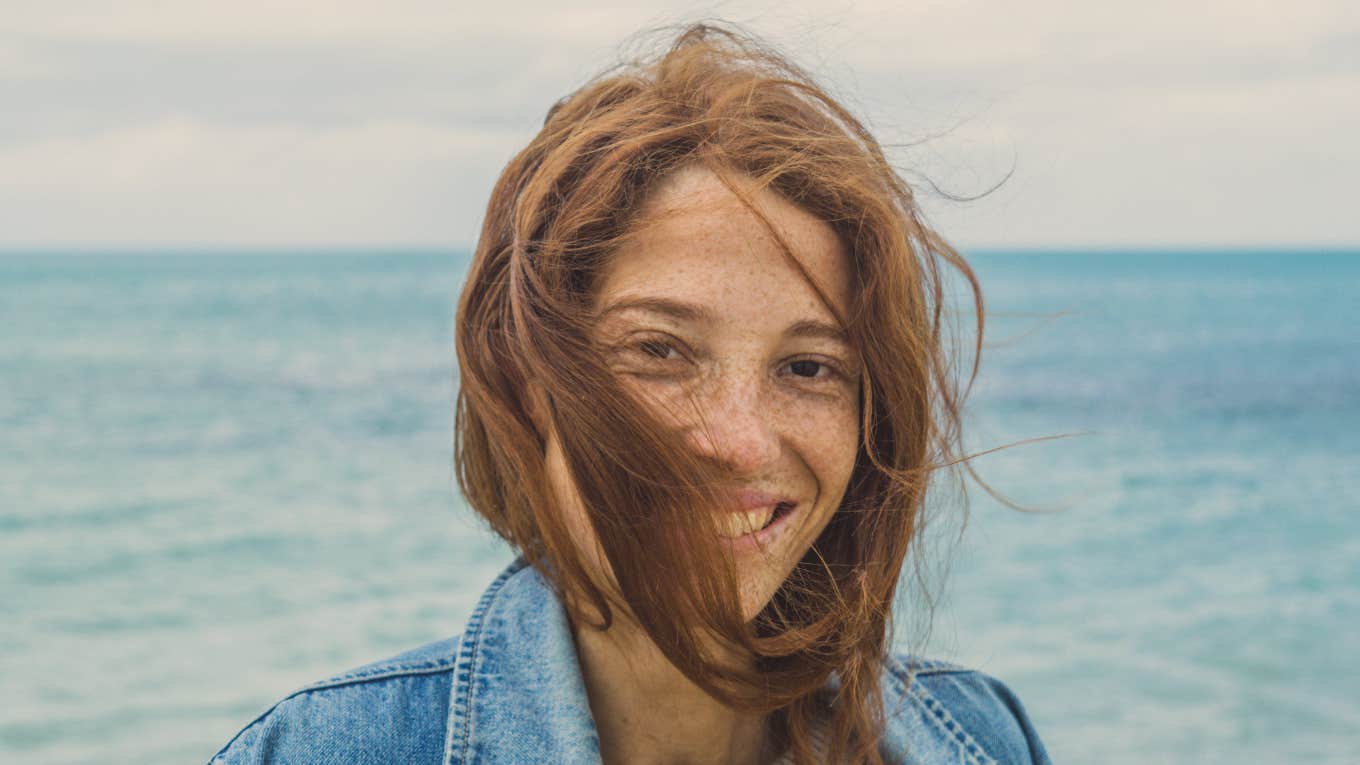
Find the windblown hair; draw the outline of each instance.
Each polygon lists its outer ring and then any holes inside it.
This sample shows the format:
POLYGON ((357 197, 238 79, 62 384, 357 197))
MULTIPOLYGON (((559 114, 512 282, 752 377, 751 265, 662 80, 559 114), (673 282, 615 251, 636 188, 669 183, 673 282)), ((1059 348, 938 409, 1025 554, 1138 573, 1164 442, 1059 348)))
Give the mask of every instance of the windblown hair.
POLYGON ((892 605, 907 554, 920 537, 927 486, 938 470, 961 461, 961 406, 977 370, 983 315, 980 287, 968 264, 924 222, 911 191, 867 128, 796 65, 750 36, 721 25, 699 24, 685 28, 666 49, 605 72, 552 106, 538 135, 507 164, 494 189, 457 314, 458 390, 455 457, 458 481, 472 507, 554 585, 567 602, 591 605, 605 630, 618 610, 643 628, 665 655, 695 683, 733 708, 770 713, 770 735, 803 763, 815 762, 813 731, 829 746, 828 762, 878 763, 884 713, 879 680, 890 647, 892 605), (833 227, 850 258, 851 304, 839 319, 862 363, 860 447, 846 495, 828 525, 766 607, 749 623, 740 614, 735 568, 722 545, 693 543, 714 537, 723 469, 690 452, 665 419, 621 384, 592 338, 596 277, 639 220, 640 208, 662 177, 696 163, 722 178, 796 263, 793 253, 736 178, 751 179, 833 227), (594 576, 578 541, 571 537, 545 477, 545 427, 554 432, 618 589, 594 576), (950 267, 965 277, 978 318, 972 372, 964 386, 948 342, 945 278, 950 267), (752 660, 735 666, 714 648, 714 635, 752 660))

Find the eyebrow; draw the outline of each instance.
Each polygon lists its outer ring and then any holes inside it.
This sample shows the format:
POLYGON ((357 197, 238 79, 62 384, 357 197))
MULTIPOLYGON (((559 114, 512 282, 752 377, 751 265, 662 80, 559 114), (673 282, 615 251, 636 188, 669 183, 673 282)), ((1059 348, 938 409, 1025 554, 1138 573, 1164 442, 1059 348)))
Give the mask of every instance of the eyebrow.
POLYGON ((817 320, 802 320, 793 325, 785 331, 785 335, 791 337, 801 337, 826 339, 846 345, 850 345, 847 333, 840 326, 817 320))
POLYGON ((715 317, 708 308, 691 303, 666 298, 650 297, 626 297, 610 303, 597 313, 597 320, 617 311, 638 310, 662 314, 678 320, 696 323, 713 323, 715 317))
MULTIPOLYGON (((707 307, 673 299, 654 297, 626 297, 609 304, 597 313, 596 319, 600 320, 612 313, 633 310, 658 313, 680 321, 710 324, 715 322, 715 314, 707 307)), ((837 325, 820 320, 804 319, 793 324, 783 333, 787 337, 820 338, 850 346, 849 340, 845 331, 837 325)))

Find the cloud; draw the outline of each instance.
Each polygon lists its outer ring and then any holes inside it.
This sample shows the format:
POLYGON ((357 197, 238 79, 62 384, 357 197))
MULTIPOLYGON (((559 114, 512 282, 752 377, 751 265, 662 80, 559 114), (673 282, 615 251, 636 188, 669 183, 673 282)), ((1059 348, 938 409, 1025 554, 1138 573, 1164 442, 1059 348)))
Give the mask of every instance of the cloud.
MULTIPOLYGON (((1275 80, 1171 89, 1153 86, 1100 89, 1076 86, 1028 90, 978 121, 997 127, 989 162, 984 162, 986 144, 953 150, 952 135, 934 143, 943 161, 918 153, 906 160, 962 194, 984 190, 975 173, 977 167, 994 167, 993 178, 1005 170, 1004 160, 1014 157, 1016 172, 995 194, 965 205, 933 201, 927 205, 942 228, 988 245, 1064 243, 1073 246, 1109 244, 1177 245, 1264 245, 1279 244, 1354 245, 1360 237, 1351 208, 1353 178, 1360 167, 1360 145, 1349 137, 1360 134, 1360 110, 1336 99, 1337 92, 1360 92, 1360 74, 1295 80, 1275 80)), ((986 135, 976 128, 964 135, 986 135)))
POLYGON ((353 245, 397 243, 443 245, 473 240, 482 188, 465 185, 468 174, 489 178, 517 150, 515 136, 499 131, 459 131, 419 123, 375 122, 331 129, 284 125, 225 127, 188 118, 172 118, 89 136, 53 138, 1 151, 0 226, 9 241, 23 245, 55 243, 95 246, 113 241, 154 246, 353 245))
POLYGON ((961 240, 981 244, 1360 242, 1360 225, 1345 208, 1346 184, 1360 169, 1354 138, 1360 115, 1360 18, 1351 2, 1299 2, 1284 13, 1269 4, 1217 1, 1122 4, 1063 2, 717 2, 695 8, 652 2, 579 7, 543 2, 462 7, 446 2, 122 2, 114 14, 103 3, 76 2, 8 9, 0 49, 0 246, 43 243, 469 244, 500 165, 535 131, 548 104, 615 59, 620 42, 638 29, 714 14, 746 23, 795 55, 856 106, 885 141, 910 145, 893 153, 920 182, 931 214, 961 240), (954 194, 976 195, 1013 168, 1015 174, 998 192, 967 205, 930 198, 928 178, 954 194))
POLYGON ((18 35, 54 39, 184 44, 210 44, 256 42, 296 44, 350 42, 391 45, 472 40, 551 38, 556 41, 615 39, 635 29, 638 22, 659 14, 673 13, 662 3, 593 3, 587 6, 542 1, 495 5, 452 3, 443 0, 359 1, 240 0, 229 4, 204 0, 179 0, 173 4, 150 0, 122 0, 114 13, 99 0, 70 0, 59 7, 36 4, 8 12, 8 28, 18 35))

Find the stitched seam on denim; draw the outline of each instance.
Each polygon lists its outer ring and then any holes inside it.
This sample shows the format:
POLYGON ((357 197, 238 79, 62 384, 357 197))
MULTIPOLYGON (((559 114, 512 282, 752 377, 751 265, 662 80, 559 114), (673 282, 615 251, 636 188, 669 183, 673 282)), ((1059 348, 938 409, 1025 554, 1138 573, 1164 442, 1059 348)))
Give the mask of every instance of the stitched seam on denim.
MULTIPOLYGON (((442 762, 446 765, 453 763, 454 749, 454 734, 460 727, 460 720, 468 715, 460 710, 463 697, 470 695, 470 691, 463 688, 467 675, 464 657, 472 635, 466 627, 460 638, 456 656, 457 657, 451 681, 449 708, 449 716, 446 722, 446 737, 442 762)), ((479 603, 474 610, 474 615, 478 614, 479 603)))
POLYGON ((472 674, 476 664, 484 618, 492 603, 508 580, 529 565, 521 558, 516 558, 488 587, 469 618, 457 652, 452 680, 452 697, 450 703, 450 722, 461 721, 461 741, 455 742, 453 736, 456 725, 450 724, 447 733, 444 757, 445 765, 452 765, 456 745, 461 763, 466 761, 471 729, 472 674))
POLYGON ((215 754, 209 763, 216 762, 235 741, 266 718, 280 705, 291 699, 316 692, 363 683, 400 677, 436 674, 449 670, 452 666, 452 661, 424 662, 428 666, 416 665, 378 675, 366 675, 338 678, 310 685, 293 691, 274 702, 243 728, 215 754))
POLYGON ((419 664, 389 668, 381 668, 369 673, 342 675, 335 678, 310 685, 293 692, 287 698, 304 693, 400 677, 436 674, 450 670, 454 667, 455 661, 451 658, 442 660, 423 662, 419 664))
POLYGON ((942 666, 940 667, 927 667, 915 669, 914 674, 918 676, 923 675, 938 675, 967 674, 976 671, 971 668, 959 666, 942 666))
POLYGON ((951 665, 923 668, 919 666, 907 664, 892 656, 892 661, 888 662, 888 671, 899 680, 909 689, 915 677, 926 675, 935 676, 973 673, 974 670, 966 667, 951 665))
POLYGON ((357 685, 361 683, 383 681, 394 678, 409 678, 421 675, 437 675, 441 672, 446 672, 453 669, 453 659, 419 664, 414 666, 397 668, 371 675, 367 674, 331 679, 293 691, 284 698, 291 698, 303 693, 311 693, 318 690, 328 690, 338 687, 357 685))
POLYGON ((960 745, 960 754, 966 761, 975 765, 996 765, 996 760, 981 747, 978 743, 952 716, 942 703, 937 699, 920 683, 912 683, 909 687, 909 693, 931 714, 927 715, 950 739, 960 745))

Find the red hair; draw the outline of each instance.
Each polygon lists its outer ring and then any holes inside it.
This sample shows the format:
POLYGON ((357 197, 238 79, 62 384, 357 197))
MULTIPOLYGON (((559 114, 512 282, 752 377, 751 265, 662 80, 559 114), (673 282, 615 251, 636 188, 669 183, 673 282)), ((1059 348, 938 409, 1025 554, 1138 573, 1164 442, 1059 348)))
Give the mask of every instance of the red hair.
POLYGON ((734 708, 768 712, 773 740, 792 747, 798 762, 814 762, 811 732, 824 724, 833 762, 881 763, 876 744, 884 723, 878 680, 890 646, 892 604, 905 559, 921 532, 926 487, 937 470, 960 462, 961 409, 982 343, 983 305, 978 281, 966 262, 923 221, 911 191, 863 124, 785 57, 740 32, 701 23, 687 28, 661 53, 606 72, 553 105, 539 134, 510 161, 494 187, 457 315, 459 382, 455 460, 460 485, 473 509, 545 575, 569 603, 590 605, 607 629, 617 607, 636 620, 671 661, 695 683, 734 708), (711 515, 694 509, 718 507, 713 489, 723 477, 669 434, 658 416, 619 385, 591 340, 593 294, 600 269, 637 221, 639 208, 660 177, 695 162, 728 179, 746 175, 833 227, 851 261, 852 302, 840 320, 862 362, 860 448, 849 488, 826 528, 754 622, 741 619, 732 565, 715 545, 685 544, 685 540, 711 539, 711 515), (597 580, 564 525, 545 476, 545 422, 560 438, 566 461, 619 589, 597 580), (970 288, 978 322, 973 367, 965 385, 953 366, 944 317, 944 277, 952 268, 970 288), (736 668, 711 648, 713 635, 752 658, 736 668), (833 702, 824 691, 834 672, 839 688, 833 702))

